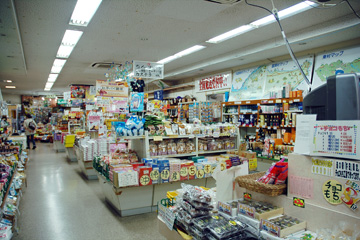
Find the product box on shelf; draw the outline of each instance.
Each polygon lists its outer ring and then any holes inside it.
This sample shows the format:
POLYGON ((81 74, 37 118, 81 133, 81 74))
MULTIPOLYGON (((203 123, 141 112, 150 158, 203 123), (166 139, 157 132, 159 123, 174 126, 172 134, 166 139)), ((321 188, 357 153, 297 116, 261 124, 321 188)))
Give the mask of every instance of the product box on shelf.
POLYGON ((179 160, 172 160, 170 163, 170 182, 172 182, 179 181, 180 179, 181 163, 181 161, 179 160))
POLYGON ((152 180, 150 176, 152 169, 151 167, 145 166, 140 166, 138 167, 139 177, 139 185, 142 186, 150 185, 152 184, 152 180))
POLYGON ((217 207, 219 212, 226 215, 230 217, 234 217, 237 215, 238 209, 237 211, 237 206, 238 202, 236 201, 228 201, 222 202, 224 201, 219 201, 217 207))
POLYGON ((170 176, 170 169, 169 165, 159 165, 160 179, 160 183, 165 183, 169 182, 170 176))
POLYGON ((153 164, 152 167, 152 171, 150 173, 150 177, 152 181, 152 184, 158 184, 160 180, 160 172, 159 167, 155 164, 153 164))
POLYGON ((261 220, 260 229, 261 231, 265 231, 271 234, 281 238, 285 237, 289 235, 306 229, 306 222, 290 216, 282 215, 283 216, 278 216, 267 220, 263 219, 261 220))
POLYGON ((132 166, 135 171, 138 171, 139 167, 144 166, 144 163, 138 162, 134 162, 130 164, 132 165, 132 166))
POLYGON ((259 220, 266 219, 283 214, 284 210, 283 208, 276 207, 269 203, 253 201, 251 200, 238 200, 238 214, 240 214, 259 220))
POLYGON ((186 161, 182 161, 180 171, 180 181, 188 180, 189 176, 188 173, 189 169, 188 171, 189 163, 186 161))

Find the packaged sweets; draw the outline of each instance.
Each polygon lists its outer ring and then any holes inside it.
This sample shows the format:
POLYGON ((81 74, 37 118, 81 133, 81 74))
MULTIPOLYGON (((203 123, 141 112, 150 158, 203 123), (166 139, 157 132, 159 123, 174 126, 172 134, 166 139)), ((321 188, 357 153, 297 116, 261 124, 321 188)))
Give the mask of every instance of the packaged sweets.
POLYGON ((166 155, 168 154, 167 143, 165 141, 161 142, 158 146, 158 155, 166 155))
POLYGON ((149 145, 150 155, 151 156, 157 156, 158 154, 158 147, 155 143, 154 141, 150 141, 149 145))
POLYGON ((186 146, 186 153, 193 153, 195 150, 195 144, 191 141, 187 141, 185 142, 186 146))
POLYGON ((177 147, 176 143, 172 140, 170 140, 167 145, 167 151, 169 155, 172 155, 177 154, 177 147))
POLYGON ((186 147, 185 142, 182 138, 177 144, 177 154, 185 154, 186 152, 186 147))

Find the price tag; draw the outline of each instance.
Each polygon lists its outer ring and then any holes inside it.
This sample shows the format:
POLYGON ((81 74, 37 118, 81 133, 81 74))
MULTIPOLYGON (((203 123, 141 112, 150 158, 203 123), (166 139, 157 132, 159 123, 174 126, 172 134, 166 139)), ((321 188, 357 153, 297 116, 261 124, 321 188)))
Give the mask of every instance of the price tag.
POLYGON ((277 103, 281 103, 281 99, 277 99, 276 102, 277 103))
POLYGON ((178 172, 173 172, 171 176, 172 181, 179 181, 180 179, 180 173, 178 172))
POLYGON ((188 168, 186 167, 182 167, 180 171, 180 175, 181 177, 185 177, 188 176, 188 168))
POLYGON ((178 135, 171 135, 168 137, 173 138, 178 138, 178 135))
POLYGON ((154 136, 154 141, 163 141, 163 137, 161 136, 154 136))
POLYGON ((273 103, 273 101, 269 101, 269 103, 273 103))
POLYGON ((153 181, 155 181, 159 179, 159 171, 157 170, 153 170, 152 172, 151 170, 150 177, 153 181))
POLYGON ((221 162, 221 171, 224 171, 226 168, 226 163, 225 162, 221 162))
POLYGON ((286 103, 287 101, 288 100, 283 100, 283 103, 286 103))
POLYGON ((195 135, 191 134, 193 135, 189 135, 188 138, 195 138, 195 135))
POLYGON ((259 129, 256 129, 256 132, 259 132, 259 129))
POLYGON ((165 180, 168 179, 169 179, 169 174, 170 176, 169 170, 166 169, 162 171, 161 174, 161 179, 165 180))
POLYGON ((278 127, 274 127, 274 130, 278 129, 276 128, 278 127))
POLYGON ((246 104, 250 104, 251 102, 250 101, 246 101, 246 104))
POLYGON ((240 102, 236 102, 233 104, 240 105, 242 102, 241 101, 240 102))
POLYGON ((271 127, 266 128, 269 129, 271 129, 271 127))
POLYGON ((150 182, 150 177, 147 175, 143 175, 140 179, 140 184, 144 186, 148 185, 150 182))
POLYGON ((293 102, 294 101, 289 101, 289 104, 292 104, 293 102))
POLYGON ((246 199, 251 200, 252 199, 252 195, 249 193, 244 192, 243 195, 245 200, 246 199))
POLYGON ((251 123, 249 126, 250 127, 252 127, 251 123))
POLYGON ((196 172, 196 176, 199 180, 200 179, 204 177, 204 170, 200 169, 196 172))
POLYGON ((194 166, 190 166, 189 169, 189 174, 190 176, 194 176, 196 173, 196 167, 194 166))
POLYGON ((204 166, 204 171, 207 175, 208 174, 211 172, 211 165, 207 164, 204 166))
POLYGON ((294 102, 300 102, 300 99, 294 99, 294 102))

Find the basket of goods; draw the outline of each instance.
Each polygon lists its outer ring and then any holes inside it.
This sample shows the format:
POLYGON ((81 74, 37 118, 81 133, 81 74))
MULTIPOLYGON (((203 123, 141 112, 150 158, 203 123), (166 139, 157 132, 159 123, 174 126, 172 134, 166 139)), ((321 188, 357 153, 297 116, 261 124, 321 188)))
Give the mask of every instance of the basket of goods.
POLYGON ((236 177, 235 181, 237 182, 239 186, 247 189, 248 190, 260 193, 271 196, 277 196, 282 194, 286 191, 287 187, 286 181, 288 173, 288 163, 283 161, 278 162, 273 166, 266 172, 262 172, 241 176, 236 177))

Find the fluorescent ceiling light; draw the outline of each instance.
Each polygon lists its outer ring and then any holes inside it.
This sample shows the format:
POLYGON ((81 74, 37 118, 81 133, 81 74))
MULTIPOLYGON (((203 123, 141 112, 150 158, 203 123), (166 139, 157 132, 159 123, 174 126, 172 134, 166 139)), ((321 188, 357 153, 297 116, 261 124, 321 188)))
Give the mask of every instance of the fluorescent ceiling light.
POLYGON ((157 63, 161 64, 165 64, 174 60, 190 54, 196 52, 205 48, 207 47, 200 45, 196 45, 194 46, 177 53, 173 55, 158 61, 157 63))
POLYGON ((3 80, 3 82, 12 83, 14 81, 10 80, 3 80))
POLYGON ((71 17, 69 24, 71 25, 82 26, 86 27, 89 23, 102 1, 103 0, 78 0, 71 17))
POLYGON ((51 89, 54 83, 48 82, 47 82, 45 86, 46 89, 51 89))
POLYGON ((206 42, 213 43, 218 43, 229 39, 237 36, 253 29, 254 29, 254 27, 249 25, 244 25, 237 28, 222 34, 206 41, 206 42))
POLYGON ((11 89, 15 89, 17 87, 15 86, 5 86, 5 88, 11 89))
MULTIPOLYGON (((270 16, 267 16, 250 23, 251 24, 241 26, 208 40, 208 41, 205 42, 214 43, 219 43, 221 42, 240 35, 244 33, 252 30, 256 28, 270 24, 276 22, 276 18, 272 15, 268 15, 270 16)), ((288 17, 292 16, 305 11, 312 8, 313 5, 317 5, 317 4, 311 1, 305 1, 285 9, 278 12, 278 15, 280 19, 284 19, 288 17)))
POLYGON ((170 56, 161 60, 160 59, 157 63, 161 64, 165 64, 174 60, 178 58, 177 56, 173 55, 171 56, 170 56))
POLYGON ((52 67, 51 72, 52 73, 60 73, 64 65, 65 65, 66 61, 65 59, 55 59, 55 60, 52 67))
POLYGON ((56 80, 58 76, 58 74, 49 74, 48 81, 50 83, 54 83, 56 80))
POLYGON ((64 58, 68 58, 70 55, 73 49, 79 40, 83 33, 82 31, 70 30, 66 30, 60 46, 58 50, 56 58, 57 57, 64 58))

